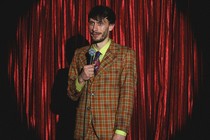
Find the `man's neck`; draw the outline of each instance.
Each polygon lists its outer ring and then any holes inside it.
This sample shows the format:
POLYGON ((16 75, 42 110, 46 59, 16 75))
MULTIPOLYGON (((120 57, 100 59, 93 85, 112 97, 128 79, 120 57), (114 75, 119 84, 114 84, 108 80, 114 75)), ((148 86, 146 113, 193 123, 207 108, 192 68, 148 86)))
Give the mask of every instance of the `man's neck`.
POLYGON ((96 43, 96 48, 99 50, 104 47, 109 40, 109 38, 106 38, 105 40, 99 43, 96 43))

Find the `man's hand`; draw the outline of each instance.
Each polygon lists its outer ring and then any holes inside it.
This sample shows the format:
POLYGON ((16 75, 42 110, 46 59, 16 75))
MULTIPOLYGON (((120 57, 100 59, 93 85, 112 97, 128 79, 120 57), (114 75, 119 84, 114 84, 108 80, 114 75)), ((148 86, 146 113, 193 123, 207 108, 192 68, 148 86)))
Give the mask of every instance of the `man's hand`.
POLYGON ((126 137, 118 134, 114 134, 114 135, 112 139, 113 140, 125 140, 126 137))
POLYGON ((83 83, 88 80, 92 77, 94 76, 94 64, 90 64, 92 65, 86 65, 84 66, 82 71, 80 75, 79 74, 79 79, 78 79, 80 84, 83 83))

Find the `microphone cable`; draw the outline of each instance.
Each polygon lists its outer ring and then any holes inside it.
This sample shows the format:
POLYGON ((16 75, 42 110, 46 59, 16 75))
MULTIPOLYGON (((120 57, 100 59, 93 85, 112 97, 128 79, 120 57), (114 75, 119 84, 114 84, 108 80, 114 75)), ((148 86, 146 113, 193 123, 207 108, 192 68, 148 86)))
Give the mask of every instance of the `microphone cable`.
MULTIPOLYGON (((85 86, 86 93, 85 96, 85 106, 84 113, 83 128, 83 140, 85 140, 85 132, 86 126, 85 128, 86 119, 87 105, 88 94, 88 90, 89 80, 87 80, 85 86)), ((93 58, 96 52, 95 49, 91 48, 90 48, 88 52, 90 57, 91 58, 87 60, 89 60, 88 64, 92 64, 93 58)))

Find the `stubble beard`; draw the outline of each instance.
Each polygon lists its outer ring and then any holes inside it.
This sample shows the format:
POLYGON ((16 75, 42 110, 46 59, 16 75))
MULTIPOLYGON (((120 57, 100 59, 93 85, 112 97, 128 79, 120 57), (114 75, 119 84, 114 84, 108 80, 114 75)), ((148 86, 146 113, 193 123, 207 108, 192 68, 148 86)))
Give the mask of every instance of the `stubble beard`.
POLYGON ((102 42, 107 38, 108 34, 108 30, 107 29, 104 33, 103 31, 101 38, 97 39, 94 39, 94 37, 92 37, 93 43, 98 43, 102 42))

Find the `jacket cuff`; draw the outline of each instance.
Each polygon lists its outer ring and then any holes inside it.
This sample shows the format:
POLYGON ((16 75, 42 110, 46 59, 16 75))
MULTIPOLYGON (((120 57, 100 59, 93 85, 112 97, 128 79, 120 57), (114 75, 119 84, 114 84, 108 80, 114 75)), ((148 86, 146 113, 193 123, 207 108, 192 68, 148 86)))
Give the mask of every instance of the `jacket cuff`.
POLYGON ((121 130, 117 130, 119 129, 115 130, 115 134, 122 135, 122 136, 126 136, 127 134, 127 133, 121 130))

